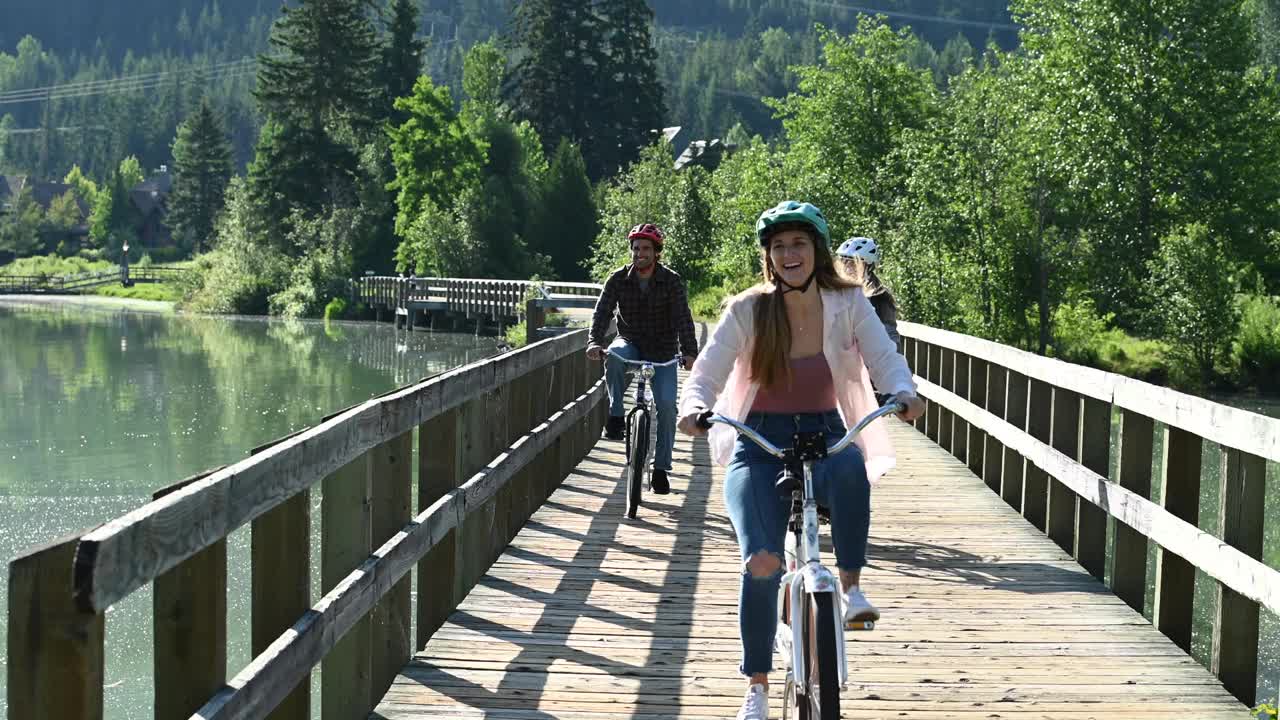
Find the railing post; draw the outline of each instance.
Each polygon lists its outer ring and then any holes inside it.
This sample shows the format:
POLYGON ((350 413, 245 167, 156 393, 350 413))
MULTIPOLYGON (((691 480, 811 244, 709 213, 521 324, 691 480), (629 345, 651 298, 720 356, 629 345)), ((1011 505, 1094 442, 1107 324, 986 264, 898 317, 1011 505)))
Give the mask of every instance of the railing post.
MULTIPOLYGON (((1007 504, 1021 512, 1023 499, 1024 459, 1018 452, 1010 448, 1004 448, 1004 453, 1001 477, 1001 495, 1007 504)), ((1026 421, 1028 377, 1008 369, 1005 402, 1005 420, 1016 428, 1026 429, 1026 421)))
POLYGON ((7 664, 7 699, 9 720, 99 720, 103 719, 104 651, 104 615, 80 611, 73 599, 73 565, 79 537, 74 535, 28 551, 9 562, 7 664))
MULTIPOLYGON (((1038 530, 1045 531, 1047 527, 1048 486, 1049 482, 1048 475, 1033 463, 1024 460, 1023 514, 1038 530)), ((1030 380, 1027 401, 1027 411, 1026 430, 1032 437, 1046 444, 1050 442, 1052 409, 1052 386, 1042 380, 1030 380)))
MULTIPOLYGON (((419 466, 418 493, 418 508, 426 509, 459 485, 460 472, 458 410, 454 409, 437 415, 419 426, 418 458, 419 466)), ((419 561, 417 575, 418 599, 416 648, 422 649, 456 606, 455 579, 457 572, 457 529, 449 531, 443 539, 419 561)))
MULTIPOLYGON (((157 720, 184 720, 192 715, 226 682, 227 567, 226 539, 217 542, 155 579, 153 599, 154 638, 153 642, 154 716, 157 720)), ((199 475, 153 493, 153 499, 161 498, 204 476, 199 475)))
MULTIPOLYGON (((926 379, 935 384, 939 384, 939 377, 941 373, 941 347, 929 343, 926 347, 927 357, 925 367, 926 379)), ((942 407, 941 403, 929 403, 926 411, 925 434, 931 440, 938 442, 942 407)))
MULTIPOLYGON (((1249 706, 1256 702, 1259 636, 1259 607, 1257 603, 1224 586, 1221 582, 1215 582, 1215 607, 1210 668, 1232 694, 1249 706)), ((1265 459, 1235 449, 1222 448, 1218 521, 1224 541, 1251 558, 1262 560, 1266 475, 1265 459)))
MULTIPOLYGON (((372 451, 372 488, 371 523, 372 546, 380 546, 402 529, 412 516, 412 487, 413 434, 410 430, 377 446, 372 451)), ((373 659, 372 672, 374 697, 381 697, 411 656, 411 577, 406 576, 387 592, 371 614, 373 659)))
MULTIPOLYGON (((987 374, 988 363, 976 357, 970 356, 968 372, 968 398, 974 405, 987 410, 987 374)), ((984 477, 986 434, 975 425, 968 425, 967 450, 967 464, 971 471, 978 477, 984 477)))
MULTIPOLYGON (((321 516, 321 593, 327 593, 366 559, 372 550, 372 457, 366 452, 323 480, 321 516)), ((365 617, 338 642, 322 662, 321 716, 327 718, 356 718, 366 716, 377 705, 372 686, 372 615, 365 617)))
MULTIPOLYGON (((1184 559, 1157 546, 1155 606, 1153 612, 1156 627, 1187 653, 1191 653, 1195 568, 1184 559)), ((1200 437, 1173 426, 1166 426, 1164 433, 1163 482, 1161 501, 1164 508, 1173 515, 1193 525, 1198 525, 1202 441, 1200 437)))
MULTIPOLYGON (((1082 405, 1079 448, 1081 453, 1078 462, 1104 478, 1108 478, 1111 435, 1111 404, 1092 398, 1084 398, 1082 405)), ((1104 579, 1106 562, 1107 511, 1079 497, 1077 503, 1075 543, 1075 559, 1098 580, 1104 579)))
MULTIPOLYGON (((251 539, 252 651, 254 656, 261 654, 281 634, 290 628, 310 605, 310 491, 304 489, 252 521, 251 539)), ((310 681, 304 678, 269 716, 270 720, 310 720, 310 681)))
MULTIPOLYGON (((939 426, 937 442, 943 449, 954 455, 955 451, 953 443, 954 414, 946 408, 939 406, 939 426)), ((943 388, 950 392, 955 392, 955 351, 950 348, 941 347, 941 364, 938 382, 943 388)))
POLYGON ((539 330, 545 323, 546 310, 534 299, 530 299, 525 304, 526 328, 526 343, 531 344, 541 339, 539 334, 539 330))
MULTIPOLYGON (((969 376, 971 360, 969 355, 959 352, 954 352, 954 391, 959 397, 969 402, 969 376)), ((960 415, 954 415, 951 443, 953 455, 966 464, 969 462, 968 437, 968 424, 960 415)))
MULTIPOLYGON (((1150 498, 1154 426, 1152 419, 1140 413, 1124 408, 1121 412, 1121 420, 1118 465, 1118 484, 1144 498, 1150 498)), ((1145 603, 1148 545, 1146 537, 1126 524, 1117 522, 1115 528, 1112 581, 1113 592, 1141 614, 1145 603)))
MULTIPOLYGON (((1079 429, 1081 401, 1078 393, 1055 386, 1052 391, 1052 401, 1050 443, 1054 449, 1073 459, 1079 456, 1079 429)), ((1046 534, 1067 553, 1074 553, 1074 540, 1078 497, 1075 492, 1060 482, 1051 479, 1049 485, 1046 534)))
MULTIPOLYGON (((987 382, 987 409, 993 416, 1003 419, 1005 415, 1008 378, 1008 369, 994 363, 988 363, 987 382)), ((984 456, 984 482, 997 494, 1002 496, 1002 486, 1004 447, 994 435, 987 435, 984 456)))

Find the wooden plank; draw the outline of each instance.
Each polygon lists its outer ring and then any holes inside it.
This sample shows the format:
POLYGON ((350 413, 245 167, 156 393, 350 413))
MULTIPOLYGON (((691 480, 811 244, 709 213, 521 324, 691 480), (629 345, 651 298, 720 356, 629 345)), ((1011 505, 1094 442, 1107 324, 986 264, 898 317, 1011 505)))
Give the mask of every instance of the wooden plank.
MULTIPOLYGON (((1001 497, 1016 510, 1022 510, 1024 471, 1024 460, 1014 449, 1005 446, 1001 477, 1001 497)), ((1025 429, 1027 414, 1028 381, 1027 377, 1012 371, 1008 371, 1005 387, 1005 420, 1018 429, 1025 429)))
MULTIPOLYGON (((1250 705, 1258 701, 1257 688, 1259 641, 1259 608, 1257 603, 1217 583, 1215 587, 1215 605, 1210 666, 1215 675, 1223 681, 1225 687, 1242 702, 1250 705)), ((1221 452, 1220 499, 1218 518, 1224 541, 1254 559, 1261 560, 1264 540, 1264 509, 1266 501, 1266 461, 1262 458, 1224 447, 1221 452)))
MULTIPOLYGON (((955 352, 949 348, 941 347, 939 351, 941 362, 940 372, 935 382, 954 393, 955 389, 955 352)), ((954 428, 953 416, 944 406, 938 406, 939 418, 939 426, 936 440, 943 449, 954 455, 955 450, 952 440, 952 436, 954 428)))
MULTIPOLYGON (((310 604, 310 491, 303 490, 253 521, 251 532, 251 646, 254 656, 261 655, 306 612, 310 604)), ((305 674, 285 689, 288 693, 267 717, 271 720, 310 720, 310 691, 309 674, 305 674)))
MULTIPOLYGON (((971 466, 969 438, 970 433, 968 424, 958 417, 953 417, 952 454, 962 461, 971 466)), ((954 392, 959 396, 970 400, 970 367, 973 359, 969 356, 964 354, 956 354, 955 359, 955 387, 954 392)))
MULTIPOLYGON (((1121 486, 1144 498, 1150 498, 1154 425, 1151 419, 1133 411, 1123 410, 1121 414, 1118 479, 1121 486)), ((1118 524, 1116 528, 1113 561, 1112 586, 1115 593, 1138 612, 1142 612, 1145 606, 1148 549, 1146 538, 1126 525, 1118 524)))
MULTIPOLYGON (((1111 407, 1107 403, 1087 397, 1082 400, 1078 462, 1105 481, 1109 472, 1109 464, 1111 437, 1111 407)), ((1106 564, 1107 510, 1079 499, 1077 503, 1074 556, 1089 572, 1099 579, 1104 577, 1106 564)))
POLYGON ((430 418, 514 379, 516 368, 535 367, 581 349, 586 331, 577 331, 439 375, 423 383, 372 400, 191 485, 107 523, 85 535, 77 549, 75 585, 78 599, 87 609, 102 610, 179 563, 327 475, 374 446, 413 429, 430 418), (530 357, 512 361, 516 353, 526 353, 530 357))
MULTIPOLYGON (((371 450, 372 496, 370 522, 373 546, 380 546, 396 536, 412 518, 412 488, 413 433, 407 432, 371 450)), ((390 685, 398 671, 411 657, 412 578, 406 575, 389 590, 371 613, 372 691, 374 697, 380 697, 390 685)))
MULTIPOLYGON (((1156 581, 1155 626, 1185 652, 1192 652, 1192 609, 1196 585, 1196 568, 1163 544, 1156 548, 1156 581)), ((1165 456, 1161 479, 1160 500, 1168 514, 1195 526, 1199 518, 1199 473, 1201 469, 1201 438, 1175 427, 1165 427, 1165 456)))
POLYGON ((519 470, 606 396, 603 383, 599 383, 570 408, 558 413, 465 483, 417 515, 407 529, 382 546, 295 622, 290 632, 279 637, 198 711, 203 720, 228 720, 260 717, 283 699, 288 689, 301 681, 342 636, 372 609, 379 598, 389 591, 448 530, 456 527, 468 509, 481 507, 519 470))
MULTIPOLYGON (((1049 481, 1046 474, 1032 463, 1024 463, 1024 482, 1022 504, 1022 513, 1038 530, 1047 531, 1048 492, 1049 481)), ((1052 406, 1052 387, 1041 380, 1029 380, 1027 403, 1027 433, 1044 443, 1049 443, 1051 438, 1052 406)))
MULTIPOLYGON (((1053 387, 1052 394, 1050 445, 1060 453, 1073 458, 1078 456, 1081 398, 1077 393, 1061 388, 1053 387)), ((1050 479, 1046 533, 1059 547, 1070 553, 1074 548, 1075 529, 1078 500, 1076 494, 1056 479, 1050 479)))
MULTIPOLYGON (((461 484, 461 467, 458 419, 459 410, 454 409, 429 420, 419 428, 419 483, 418 508, 428 508, 461 484)), ((456 532, 451 530, 436 546, 426 553, 418 565, 417 648, 425 647, 432 633, 441 626, 458 603, 454 593, 454 582, 456 547, 456 532)))
MULTIPOLYGON (((187 718, 226 681, 227 576, 226 541, 214 544, 157 578, 153 590, 154 638, 153 642, 154 716, 158 720, 187 718)), ((152 498, 162 497, 214 472, 208 471, 156 492, 152 498)))
MULTIPOLYGON (((970 422, 982 425, 984 430, 1067 485, 1083 499, 1096 506, 1105 507, 1107 513, 1138 531, 1167 550, 1191 561, 1194 566, 1241 594, 1276 612, 1280 612, 1280 572, 1239 551, 1161 507, 1113 483, 1092 470, 1023 433, 1009 424, 924 381, 920 381, 920 391, 932 401, 943 401, 970 422)), ((1185 512, 1188 505, 1184 499, 1178 509, 1185 512)))
MULTIPOLYGON (((321 594, 328 593, 365 560, 373 549, 371 511, 373 499, 373 465, 371 456, 366 453, 324 480, 321 510, 321 594)), ((363 717, 373 710, 378 696, 373 693, 372 619, 367 617, 360 621, 340 640, 323 660, 321 678, 321 708, 323 717, 363 717)))
POLYGON ((26 551, 9 562, 8 595, 7 688, 8 719, 13 720, 100 720, 103 716, 104 652, 104 615, 84 612, 73 602, 71 569, 80 536, 71 536, 26 551))

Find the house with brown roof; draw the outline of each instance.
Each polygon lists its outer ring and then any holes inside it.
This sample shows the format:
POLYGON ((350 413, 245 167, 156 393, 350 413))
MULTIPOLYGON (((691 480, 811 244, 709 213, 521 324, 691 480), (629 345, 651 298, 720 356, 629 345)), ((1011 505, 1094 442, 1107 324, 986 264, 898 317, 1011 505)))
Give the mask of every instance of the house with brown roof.
POLYGON ((146 248, 169 247, 174 245, 172 233, 164 221, 168 211, 167 201, 173 186, 172 174, 168 172, 167 166, 161 165, 159 171, 130 189, 130 199, 141 215, 138 236, 140 246, 146 248))

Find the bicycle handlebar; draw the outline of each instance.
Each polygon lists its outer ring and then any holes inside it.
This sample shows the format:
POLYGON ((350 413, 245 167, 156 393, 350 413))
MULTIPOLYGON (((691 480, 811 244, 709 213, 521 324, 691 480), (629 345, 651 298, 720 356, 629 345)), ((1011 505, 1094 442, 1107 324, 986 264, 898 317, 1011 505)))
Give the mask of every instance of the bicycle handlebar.
MULTIPOLYGON (((740 422, 725 417, 708 410, 698 416, 696 423, 701 429, 708 429, 715 423, 724 424, 734 428, 740 434, 750 439, 767 452, 781 459, 785 459, 785 451, 778 448, 760 435, 756 431, 740 422)), ((869 423, 886 415, 904 412, 907 408, 903 403, 890 402, 864 417, 837 442, 828 447, 827 455, 834 455, 845 449, 869 423)))
POLYGON ((642 366, 649 365, 655 367, 664 367, 676 364, 681 361, 682 357, 678 354, 673 359, 663 362, 656 362, 640 360, 633 360, 622 356, 607 349, 602 349, 602 354, 631 365, 642 366))

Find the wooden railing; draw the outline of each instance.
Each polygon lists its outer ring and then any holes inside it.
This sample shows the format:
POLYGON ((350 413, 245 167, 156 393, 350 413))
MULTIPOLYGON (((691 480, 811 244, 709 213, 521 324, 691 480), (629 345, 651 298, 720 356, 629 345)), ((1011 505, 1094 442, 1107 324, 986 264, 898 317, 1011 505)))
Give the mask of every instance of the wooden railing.
MULTIPOLYGON (((31 293, 70 294, 105 285, 119 283, 122 279, 121 269, 117 268, 110 270, 65 276, 31 275, 0 275, 0 294, 11 293, 31 293)), ((184 268, 151 265, 149 266, 131 266, 129 270, 129 280, 136 283, 163 282, 175 279, 185 272, 184 268)))
POLYGON ((1266 463, 1280 461, 1280 421, 1125 377, 1042 357, 976 338, 909 323, 900 323, 905 355, 916 372, 921 394, 930 400, 929 411, 916 423, 919 429, 964 462, 996 492, 1099 579, 1103 579, 1107 553, 1107 517, 1116 518, 1111 589, 1137 611, 1148 610, 1156 626, 1185 651, 1191 651, 1195 570, 1200 570, 1215 580, 1210 668, 1236 697, 1252 705, 1257 689, 1260 606, 1280 614, 1280 572, 1262 563, 1266 463), (1220 452, 1218 525, 1221 539, 1198 527, 1202 453, 1220 452), (1159 503, 1151 502, 1155 421, 1164 424, 1159 503), (1154 608, 1144 608, 1149 542, 1155 544, 1154 608), (1119 414, 1118 477, 1109 479, 1113 409, 1119 414))
POLYGON ((444 302, 448 311, 488 317, 494 320, 518 318, 526 313, 526 301, 532 299, 537 307, 591 307, 602 290, 602 285, 589 283, 551 282, 534 283, 527 281, 453 278, 408 278, 381 276, 366 276, 354 279, 355 299, 375 307, 392 309, 407 308, 413 303, 444 302), (542 290, 530 290, 536 286, 542 290))
POLYGON ((452 371, 353 407, 301 432, 256 450, 248 459, 165 488, 148 504, 89 532, 28 551, 10 563, 8 646, 8 717, 13 720, 102 718, 106 610, 150 582, 154 587, 155 718, 249 719, 309 720, 309 672, 323 662, 321 704, 324 718, 366 718, 415 647, 421 648, 533 512, 593 445, 605 418, 599 364, 585 362, 585 332, 579 331, 452 371), (227 535, 251 522, 252 663, 226 681, 227 535), (320 568, 323 597, 310 597, 310 491, 322 486, 320 568), (417 636, 411 639, 410 570, 418 569, 417 636), (418 514, 412 517, 412 463, 418 464, 418 514))

